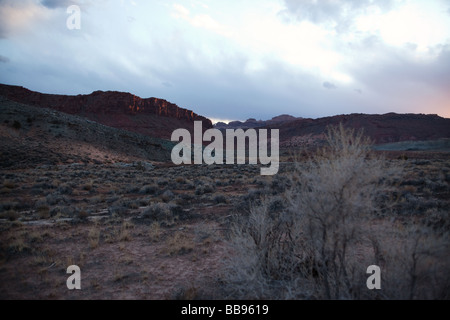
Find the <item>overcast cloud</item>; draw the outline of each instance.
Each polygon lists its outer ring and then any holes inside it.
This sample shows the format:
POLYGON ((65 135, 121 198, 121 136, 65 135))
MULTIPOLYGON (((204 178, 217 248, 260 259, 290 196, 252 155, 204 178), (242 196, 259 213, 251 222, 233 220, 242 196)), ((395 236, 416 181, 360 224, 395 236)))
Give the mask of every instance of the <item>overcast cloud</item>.
POLYGON ((228 120, 253 118, 267 119, 282 113, 305 117, 318 117, 349 113, 379 113, 394 112, 435 113, 450 118, 450 2, 443 0, 322 0, 318 1, 272 0, 238 1, 188 0, 102 0, 98 1, 42 0, 0 0, 0 82, 22 86, 41 92, 65 94, 86 94, 96 90, 110 90, 127 91, 142 97, 160 97, 211 118, 228 120), (81 30, 70 30, 66 28, 67 7, 73 3, 81 7, 81 30))

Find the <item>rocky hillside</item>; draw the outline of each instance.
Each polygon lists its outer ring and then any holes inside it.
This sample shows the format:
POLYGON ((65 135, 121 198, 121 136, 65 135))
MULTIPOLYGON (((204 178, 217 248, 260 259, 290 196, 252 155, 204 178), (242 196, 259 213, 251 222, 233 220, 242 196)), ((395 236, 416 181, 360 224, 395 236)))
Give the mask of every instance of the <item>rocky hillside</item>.
POLYGON ((315 119, 297 118, 287 115, 278 116, 266 121, 249 119, 244 122, 238 121, 233 121, 228 124, 218 122, 214 127, 220 129, 244 129, 255 128, 280 129, 280 143, 282 147, 299 147, 320 145, 324 139, 327 126, 337 125, 342 122, 345 126, 358 130, 362 129, 366 135, 370 137, 375 144, 395 143, 405 141, 429 141, 450 138, 450 119, 440 117, 436 115, 414 114, 403 114, 390 113, 381 115, 355 114, 333 116, 315 119))
POLYGON ((154 98, 143 99, 129 93, 110 91, 96 91, 88 95, 78 95, 74 96, 47 94, 31 91, 23 87, 0 84, 0 95, 10 100, 28 105, 52 109, 66 113, 81 116, 108 126, 135 132, 153 137, 169 139, 173 131, 178 128, 185 128, 193 131, 193 121, 198 120, 203 122, 203 129, 213 128, 210 120, 189 110, 181 108, 174 104, 162 99, 154 98))
POLYGON ((170 153, 174 143, 158 138, 154 138, 128 131, 110 127, 76 116, 70 115, 50 109, 25 105, 8 100, 0 96, 0 168, 13 168, 34 167, 38 165, 74 164, 81 163, 104 163, 108 164, 137 163, 145 164, 150 161, 163 162, 170 161, 170 153))
POLYGON ((450 138, 450 119, 440 117, 436 115, 414 114, 403 114, 390 113, 379 115, 357 114, 341 115, 316 119, 298 119, 293 121, 285 122, 282 126, 274 125, 267 126, 267 128, 280 128, 280 141, 281 145, 287 147, 314 144, 315 141, 323 139, 326 128, 331 125, 337 125, 341 123, 346 126, 358 130, 363 130, 366 135, 370 137, 375 144, 390 143, 404 141, 419 141, 436 140, 444 138, 450 138))

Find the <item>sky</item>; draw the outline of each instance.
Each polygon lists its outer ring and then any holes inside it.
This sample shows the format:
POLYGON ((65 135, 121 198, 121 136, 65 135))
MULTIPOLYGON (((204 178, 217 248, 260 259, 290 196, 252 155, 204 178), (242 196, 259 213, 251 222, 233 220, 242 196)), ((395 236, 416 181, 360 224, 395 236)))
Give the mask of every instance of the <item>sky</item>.
POLYGON ((55 94, 88 94, 97 90, 112 90, 129 92, 144 98, 155 97, 164 99, 216 121, 244 120, 250 118, 266 120, 281 114, 310 118, 355 113, 381 114, 391 112, 436 114, 450 119, 450 0, 444 0, 151 0, 0 0, 0 83, 24 86, 31 90, 55 94), (71 4, 80 7, 80 28, 67 28, 74 20, 71 4))

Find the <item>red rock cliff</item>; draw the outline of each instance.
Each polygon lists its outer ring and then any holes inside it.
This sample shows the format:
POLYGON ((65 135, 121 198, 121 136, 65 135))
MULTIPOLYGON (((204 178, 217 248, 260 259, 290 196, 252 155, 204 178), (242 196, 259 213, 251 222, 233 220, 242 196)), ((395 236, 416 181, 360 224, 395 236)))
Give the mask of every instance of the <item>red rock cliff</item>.
POLYGON ((153 98, 149 98, 143 99, 129 93, 113 91, 96 91, 88 95, 78 95, 74 96, 47 94, 31 91, 23 87, 0 84, 0 94, 11 100, 25 104, 53 109, 67 113, 82 116, 94 121, 110 126, 124 129, 148 135, 164 138, 170 138, 171 132, 178 128, 186 128, 191 131, 193 127, 193 121, 202 121, 204 130, 212 128, 212 124, 210 120, 191 111, 180 107, 163 99, 153 98))

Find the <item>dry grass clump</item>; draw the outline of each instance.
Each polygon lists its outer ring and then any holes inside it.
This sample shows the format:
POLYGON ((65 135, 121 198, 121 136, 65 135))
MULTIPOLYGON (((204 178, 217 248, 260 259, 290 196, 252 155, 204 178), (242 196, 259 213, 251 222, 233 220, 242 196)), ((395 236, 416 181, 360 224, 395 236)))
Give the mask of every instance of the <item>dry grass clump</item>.
POLYGON ((167 238, 163 252, 164 253, 170 256, 175 255, 180 255, 189 253, 193 251, 195 247, 195 243, 192 238, 192 237, 181 231, 178 231, 173 234, 167 237, 167 238))

